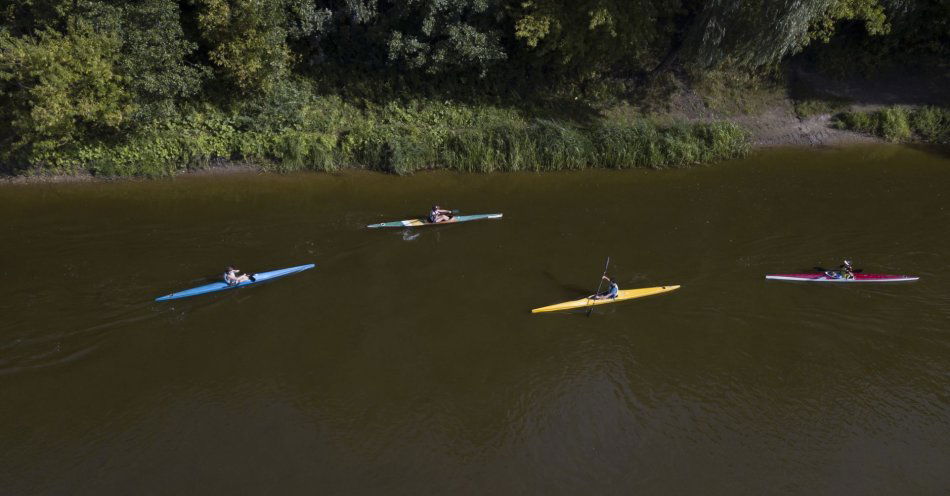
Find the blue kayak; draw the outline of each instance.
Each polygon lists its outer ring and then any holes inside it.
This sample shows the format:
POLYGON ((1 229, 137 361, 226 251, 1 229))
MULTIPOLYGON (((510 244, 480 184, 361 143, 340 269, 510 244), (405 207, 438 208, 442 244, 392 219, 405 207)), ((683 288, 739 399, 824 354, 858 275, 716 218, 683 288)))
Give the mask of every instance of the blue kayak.
POLYGON ((190 297, 202 294, 238 288, 263 282, 310 269, 315 267, 315 264, 308 264, 299 266, 258 273, 254 275, 255 281, 249 281, 234 285, 229 285, 223 281, 212 283, 163 296, 155 299, 155 301, 164 301, 190 297))

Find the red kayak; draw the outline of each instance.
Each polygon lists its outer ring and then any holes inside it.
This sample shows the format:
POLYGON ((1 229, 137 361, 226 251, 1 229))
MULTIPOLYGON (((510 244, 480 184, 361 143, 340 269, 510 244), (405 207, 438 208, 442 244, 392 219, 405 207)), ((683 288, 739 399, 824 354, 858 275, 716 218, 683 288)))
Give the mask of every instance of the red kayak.
POLYGON ((920 278, 916 276, 881 274, 870 274, 858 273, 853 275, 853 278, 844 278, 837 270, 820 273, 784 274, 774 274, 766 275, 766 279, 775 280, 816 282, 847 283, 872 283, 895 282, 915 281, 920 278))

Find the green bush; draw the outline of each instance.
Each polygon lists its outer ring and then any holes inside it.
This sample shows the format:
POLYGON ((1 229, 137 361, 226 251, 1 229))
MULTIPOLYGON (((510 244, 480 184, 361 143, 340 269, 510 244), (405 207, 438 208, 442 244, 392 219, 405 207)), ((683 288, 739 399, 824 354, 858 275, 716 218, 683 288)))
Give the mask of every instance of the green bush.
POLYGON ((911 115, 910 123, 915 133, 924 141, 932 143, 940 143, 945 144, 950 143, 950 109, 935 107, 923 107, 915 110, 911 115))
POLYGON ((911 132, 909 120, 909 112, 905 109, 901 107, 890 107, 877 112, 879 131, 879 135, 892 142, 905 141, 911 137, 911 132))
POLYGON ((915 135, 920 141, 932 143, 950 143, 950 110, 937 107, 923 107, 911 110, 903 107, 889 107, 881 110, 869 112, 849 112, 837 115, 834 124, 838 128, 862 132, 880 137, 893 142, 908 141, 915 135))

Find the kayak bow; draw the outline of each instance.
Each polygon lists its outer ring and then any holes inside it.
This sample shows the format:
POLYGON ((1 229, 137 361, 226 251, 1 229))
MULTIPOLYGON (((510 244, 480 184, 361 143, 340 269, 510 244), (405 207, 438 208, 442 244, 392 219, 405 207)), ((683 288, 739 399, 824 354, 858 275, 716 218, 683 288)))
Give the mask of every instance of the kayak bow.
POLYGON ((853 279, 846 279, 843 277, 837 277, 830 276, 826 273, 803 273, 801 274, 775 274, 765 275, 766 279, 771 280, 814 282, 847 283, 872 283, 895 282, 915 281, 920 278, 916 276, 881 274, 875 274, 855 273, 853 279))
POLYGON ((485 219, 498 219, 502 218, 503 214, 499 213, 493 214, 483 214, 456 216, 447 221, 435 223, 430 222, 425 218, 421 218, 367 225, 367 228, 400 227, 417 227, 441 225, 454 223, 471 221, 485 219))
POLYGON ((163 296, 155 299, 155 301, 164 301, 190 297, 202 294, 243 287, 267 281, 310 269, 315 267, 315 264, 308 264, 299 266, 265 272, 257 273, 254 281, 248 281, 234 285, 229 285, 222 281, 212 283, 163 296))
POLYGON ((582 309, 591 306, 601 305, 663 293, 675 290, 681 287, 680 285, 672 285, 670 286, 665 286, 624 290, 620 290, 616 298, 608 299, 596 299, 587 298, 555 304, 539 308, 532 309, 531 313, 538 313, 577 309, 582 309))

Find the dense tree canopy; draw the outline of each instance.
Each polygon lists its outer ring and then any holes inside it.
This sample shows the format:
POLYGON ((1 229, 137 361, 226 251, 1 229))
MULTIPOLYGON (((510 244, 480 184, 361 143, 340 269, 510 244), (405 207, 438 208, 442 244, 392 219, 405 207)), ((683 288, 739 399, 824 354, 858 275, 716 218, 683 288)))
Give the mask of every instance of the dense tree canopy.
POLYGON ((441 94, 489 88, 496 94, 528 85, 536 92, 557 88, 579 88, 578 83, 619 78, 634 82, 676 67, 697 70, 722 67, 746 71, 772 67, 809 45, 826 43, 845 32, 853 38, 883 40, 876 45, 946 57, 950 52, 950 2, 935 0, 178 0, 5 0, 0 10, 0 153, 7 158, 24 151, 33 155, 155 125, 203 105, 250 109, 277 114, 316 93, 361 88, 367 92, 395 87, 405 95, 437 87, 441 94))

